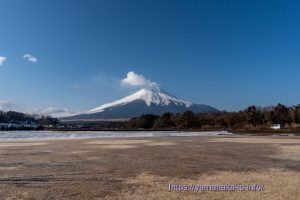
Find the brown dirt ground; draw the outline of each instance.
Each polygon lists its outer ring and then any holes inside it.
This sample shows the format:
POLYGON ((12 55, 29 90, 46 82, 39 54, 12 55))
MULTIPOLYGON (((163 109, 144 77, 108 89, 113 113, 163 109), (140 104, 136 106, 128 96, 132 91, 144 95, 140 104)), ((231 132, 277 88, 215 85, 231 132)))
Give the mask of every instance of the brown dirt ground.
POLYGON ((17 199, 73 199, 77 200, 94 199, 218 199, 266 199, 275 200, 300 199, 300 137, 273 137, 225 136, 223 137, 184 137, 150 138, 100 139, 93 139, 26 141, 14 141, 0 142, 0 199, 12 200, 17 199), (264 184, 264 191, 207 191, 203 192, 187 191, 180 192, 168 191, 168 184, 179 184, 183 185, 200 184, 208 185, 213 184, 264 184))

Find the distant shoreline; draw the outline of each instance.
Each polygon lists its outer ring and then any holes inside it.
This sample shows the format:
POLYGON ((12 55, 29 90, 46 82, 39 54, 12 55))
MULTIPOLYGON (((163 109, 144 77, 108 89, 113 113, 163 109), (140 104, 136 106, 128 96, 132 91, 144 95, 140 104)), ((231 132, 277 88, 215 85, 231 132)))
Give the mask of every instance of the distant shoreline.
POLYGON ((20 132, 20 133, 24 132, 37 132, 35 133, 41 132, 66 133, 71 133, 73 132, 77 134, 78 133, 83 132, 81 133, 112 132, 120 132, 118 133, 126 132, 131 133, 129 132, 137 133, 135 132, 147 133, 154 132, 170 133, 174 132, 175 133, 212 133, 216 132, 220 133, 221 136, 223 131, 225 134, 223 135, 228 135, 227 133, 231 133, 233 135, 237 135, 244 136, 242 135, 263 136, 300 136, 300 131, 286 130, 285 129, 279 130, 225 130, 208 130, 190 129, 182 130, 170 129, 166 130, 152 129, 146 129, 142 130, 136 129, 117 129, 119 130, 113 129, 44 129, 42 130, 12 130, 0 131, 0 135, 3 133, 9 133, 9 132, 13 133, 20 132))

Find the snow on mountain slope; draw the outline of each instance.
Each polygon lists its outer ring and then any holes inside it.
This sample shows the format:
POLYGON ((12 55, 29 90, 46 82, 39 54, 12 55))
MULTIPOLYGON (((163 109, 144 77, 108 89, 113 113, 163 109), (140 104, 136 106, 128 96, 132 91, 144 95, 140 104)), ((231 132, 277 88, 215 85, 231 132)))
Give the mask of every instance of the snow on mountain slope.
POLYGON ((180 106, 185 106, 186 108, 191 107, 192 103, 187 101, 181 100, 163 91, 158 88, 151 88, 153 89, 144 88, 135 93, 131 95, 116 101, 109 103, 103 105, 95 108, 87 112, 87 114, 102 112, 112 107, 125 105, 131 102, 138 100, 144 101, 147 105, 148 107, 152 104, 159 106, 166 106, 170 104, 174 104, 180 106))
POLYGON ((195 104, 191 102, 179 99, 178 98, 163 91, 157 87, 146 87, 142 89, 135 93, 119 100, 109 103, 102 105, 84 113, 72 116, 61 118, 61 120, 120 120, 126 120, 131 118, 140 116, 144 114, 149 114, 160 115, 167 112, 175 113, 179 113, 184 112, 189 110, 196 113, 205 112, 219 112, 216 108, 203 104, 195 104))

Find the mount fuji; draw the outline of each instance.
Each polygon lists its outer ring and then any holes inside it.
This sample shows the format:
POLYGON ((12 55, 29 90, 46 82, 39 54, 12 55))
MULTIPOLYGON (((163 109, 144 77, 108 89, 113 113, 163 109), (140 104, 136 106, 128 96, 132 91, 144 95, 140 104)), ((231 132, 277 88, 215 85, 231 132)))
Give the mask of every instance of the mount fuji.
POLYGON ((166 112, 170 112, 174 113, 183 112, 188 110, 192 111, 196 113, 203 112, 219 112, 216 108, 207 105, 201 104, 195 104, 191 102, 180 99, 158 88, 144 88, 133 94, 119 100, 109 103, 100 106, 81 114, 73 116, 61 118, 63 120, 125 120, 130 118, 139 116, 143 114, 155 114, 159 115, 166 112))

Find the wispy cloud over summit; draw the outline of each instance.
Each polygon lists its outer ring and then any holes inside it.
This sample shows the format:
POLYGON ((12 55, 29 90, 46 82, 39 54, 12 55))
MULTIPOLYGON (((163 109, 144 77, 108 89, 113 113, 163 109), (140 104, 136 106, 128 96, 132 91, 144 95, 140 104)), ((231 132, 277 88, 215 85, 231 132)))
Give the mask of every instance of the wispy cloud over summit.
POLYGON ((142 75, 136 74, 135 72, 131 71, 129 72, 128 72, 126 77, 125 78, 121 80, 121 84, 125 86, 136 86, 146 88, 159 88, 159 87, 158 83, 152 81, 146 78, 142 75))

